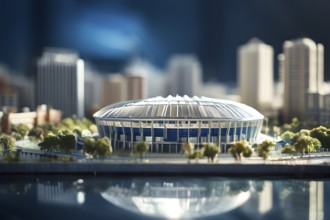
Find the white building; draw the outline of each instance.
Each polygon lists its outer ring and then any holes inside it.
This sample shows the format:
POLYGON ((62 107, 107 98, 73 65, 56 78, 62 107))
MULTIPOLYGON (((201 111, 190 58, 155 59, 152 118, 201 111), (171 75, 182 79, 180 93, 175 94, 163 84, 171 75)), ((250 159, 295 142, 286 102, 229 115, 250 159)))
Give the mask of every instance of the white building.
POLYGON ((42 57, 38 59, 37 64, 37 105, 45 104, 54 108, 61 110, 63 117, 69 117, 73 115, 77 115, 80 118, 84 116, 84 61, 80 59, 76 53, 67 50, 51 49, 44 52, 42 57))
POLYGON ((319 102, 316 94, 317 94, 322 90, 324 71, 323 69, 324 49, 322 44, 315 44, 315 42, 307 38, 284 42, 283 48, 284 50, 284 101, 283 112, 285 121, 291 121, 292 117, 297 117, 302 120, 307 119, 307 109, 317 109, 320 107, 317 106, 319 102))
POLYGON ((238 48, 238 76, 239 94, 241 98, 241 102, 250 106, 262 112, 267 115, 272 106, 274 90, 273 63, 273 48, 259 40, 260 39, 252 38, 247 44, 243 45, 238 48))
POLYGON ((195 56, 191 55, 174 55, 170 60, 168 66, 168 91, 170 95, 182 95, 180 96, 186 95, 190 96, 199 95, 199 91, 202 80, 202 70, 201 65, 199 61, 195 56))
POLYGON ((127 89, 127 99, 129 100, 133 99, 134 100, 141 99, 145 99, 147 96, 148 89, 147 88, 147 80, 146 76, 142 75, 132 75, 128 74, 126 75, 127 89))

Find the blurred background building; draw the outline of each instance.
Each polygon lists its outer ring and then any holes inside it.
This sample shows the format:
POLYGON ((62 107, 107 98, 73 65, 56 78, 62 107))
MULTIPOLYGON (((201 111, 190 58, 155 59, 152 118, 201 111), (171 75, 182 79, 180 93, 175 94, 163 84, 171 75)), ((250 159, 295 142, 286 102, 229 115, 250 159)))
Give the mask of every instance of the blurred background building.
POLYGON ((273 48, 260 40, 256 38, 252 38, 248 43, 239 47, 238 52, 238 84, 239 94, 241 99, 240 101, 264 113, 268 116, 272 115, 272 111, 274 99, 274 55, 273 48))
POLYGON ((63 117, 70 117, 73 115, 77 115, 81 119, 84 115, 84 65, 84 61, 80 59, 76 53, 70 51, 59 49, 47 49, 37 63, 37 87, 36 91, 37 99, 37 104, 45 104, 54 108, 62 110, 63 117))
POLYGON ((202 69, 201 65, 199 61, 195 56, 191 55, 176 55, 171 57, 169 61, 168 68, 168 90, 169 88, 168 94, 173 96, 178 95, 182 96, 187 95, 192 97, 198 94, 201 88, 202 80, 202 69))
POLYGON ((296 117, 303 120, 307 119, 308 113, 308 109, 313 109, 317 110, 319 106, 319 99, 318 95, 322 90, 324 75, 323 65, 324 55, 324 49, 322 44, 316 44, 312 39, 304 38, 284 42, 283 46, 284 54, 284 101, 283 112, 285 120, 288 121, 292 119, 290 118, 296 117))

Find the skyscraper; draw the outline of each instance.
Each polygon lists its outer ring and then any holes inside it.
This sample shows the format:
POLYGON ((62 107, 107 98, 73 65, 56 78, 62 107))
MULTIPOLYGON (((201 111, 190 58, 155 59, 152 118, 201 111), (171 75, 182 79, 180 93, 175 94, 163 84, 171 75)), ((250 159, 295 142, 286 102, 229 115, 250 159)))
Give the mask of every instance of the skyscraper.
POLYGON ((112 74, 103 80, 102 85, 102 96, 101 105, 104 106, 118 102, 125 101, 127 100, 127 94, 128 90, 127 85, 127 80, 125 76, 121 74, 112 74))
POLYGON ((273 61, 273 48, 256 38, 252 38, 247 44, 243 45, 238 48, 238 77, 239 93, 241 98, 241 102, 250 106, 262 112, 266 115, 271 108, 273 97, 274 92, 273 61))
POLYGON ((143 75, 132 75, 128 74, 127 76, 126 74, 127 90, 127 99, 130 100, 143 99, 147 97, 147 81, 145 76, 143 75))
POLYGON ((186 95, 193 97, 193 96, 198 95, 198 91, 200 87, 202 80, 202 72, 201 65, 197 57, 190 55, 175 55, 170 59, 168 67, 169 76, 169 80, 168 85, 169 94, 174 96, 179 95, 183 96, 186 95))
POLYGON ((84 116, 84 61, 80 59, 76 53, 67 50, 49 49, 44 52, 42 57, 38 59, 37 64, 37 105, 45 104, 54 108, 61 110, 63 117, 69 117, 73 115, 77 115, 80 118, 84 116))
POLYGON ((285 121, 290 121, 293 117, 297 117, 302 120, 307 119, 307 110, 318 109, 318 95, 322 88, 324 71, 323 73, 323 67, 324 49, 322 44, 315 44, 315 42, 307 38, 303 38, 284 42, 283 46, 284 54, 284 99, 283 114, 285 121))

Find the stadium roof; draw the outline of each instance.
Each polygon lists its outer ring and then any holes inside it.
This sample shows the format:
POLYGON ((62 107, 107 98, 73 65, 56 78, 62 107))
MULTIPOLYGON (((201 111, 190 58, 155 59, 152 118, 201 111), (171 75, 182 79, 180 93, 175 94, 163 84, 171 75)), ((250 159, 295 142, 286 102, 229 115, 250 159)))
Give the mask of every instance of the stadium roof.
POLYGON ((239 103, 231 101, 195 96, 191 98, 185 95, 184 97, 176 95, 178 96, 157 97, 140 100, 136 100, 117 103, 107 106, 98 111, 93 115, 97 119, 111 120, 122 119, 171 119, 215 119, 239 121, 262 119, 265 117, 256 110, 249 106, 239 103))

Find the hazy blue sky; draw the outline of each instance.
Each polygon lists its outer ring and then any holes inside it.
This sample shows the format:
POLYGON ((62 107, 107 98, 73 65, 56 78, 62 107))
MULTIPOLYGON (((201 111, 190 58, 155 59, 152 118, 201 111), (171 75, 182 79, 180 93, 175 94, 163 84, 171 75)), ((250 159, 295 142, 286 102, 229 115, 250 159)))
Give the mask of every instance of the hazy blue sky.
MULTIPOLYGON (((169 57, 175 53, 195 53, 202 62, 206 80, 234 81, 236 77, 236 48, 255 36, 274 47, 276 55, 282 51, 282 44, 284 40, 302 37, 309 37, 316 41, 324 44, 326 53, 325 62, 326 79, 330 81, 330 60, 328 54, 330 50, 330 1, 323 0, 228 0, 60 0, 0 0, 0 62, 9 65, 12 69, 25 74, 33 74, 30 70, 34 58, 40 55, 44 46, 71 48, 77 50, 84 59, 88 60, 100 70, 108 72, 113 71, 119 71, 133 56, 140 56, 147 59, 158 68, 165 68, 169 57)), ((277 65, 274 70, 277 76, 277 65)))

